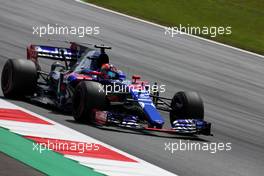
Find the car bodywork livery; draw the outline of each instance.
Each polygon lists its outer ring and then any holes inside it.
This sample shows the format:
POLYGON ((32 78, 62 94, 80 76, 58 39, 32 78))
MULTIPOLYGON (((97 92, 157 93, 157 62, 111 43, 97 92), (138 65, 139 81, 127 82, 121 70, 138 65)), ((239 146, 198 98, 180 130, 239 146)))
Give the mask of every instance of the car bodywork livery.
MULTIPOLYGON (((197 93, 193 92, 187 93, 181 92, 177 94, 171 99, 159 96, 159 92, 152 92, 147 88, 148 84, 146 81, 142 81, 138 75, 133 75, 131 80, 127 79, 125 73, 119 70, 113 73, 111 78, 106 78, 100 70, 101 64, 109 64, 109 58, 104 50, 112 48, 104 45, 94 45, 95 49, 92 49, 85 44, 80 44, 73 42, 69 42, 70 46, 65 48, 42 45, 30 45, 27 49, 27 57, 28 61, 34 62, 37 74, 36 83, 32 93, 28 93, 24 96, 32 101, 52 105, 62 110, 71 111, 90 107, 90 111, 86 115, 88 120, 98 125, 102 125, 115 126, 140 130, 152 130, 171 133, 192 134, 198 134, 211 135, 211 124, 207 122, 203 119, 203 104, 201 99, 197 93), (91 86, 91 84, 98 86, 96 91, 84 102, 81 100, 84 87, 91 86), (43 58, 57 60, 52 64, 49 72, 42 71, 38 59, 43 58), (162 128, 165 122, 164 117, 160 114, 160 110, 170 112, 171 128, 167 129, 162 128), (99 96, 104 96, 100 104, 95 106, 92 102, 100 99, 99 96), (125 88, 115 92, 116 86, 125 88), (76 101, 83 103, 77 103, 76 108, 73 107, 76 101), (94 105, 85 106, 81 105, 86 103, 94 105), (197 113, 190 113, 197 110, 197 113)), ((2 77, 2 84, 7 82, 8 76, 2 77)), ((2 87, 4 94, 6 90, 2 87)), ((74 118, 78 121, 80 117, 74 118)), ((3 73, 8 72, 3 69, 3 73)), ((8 90, 6 94, 8 98, 8 90)))

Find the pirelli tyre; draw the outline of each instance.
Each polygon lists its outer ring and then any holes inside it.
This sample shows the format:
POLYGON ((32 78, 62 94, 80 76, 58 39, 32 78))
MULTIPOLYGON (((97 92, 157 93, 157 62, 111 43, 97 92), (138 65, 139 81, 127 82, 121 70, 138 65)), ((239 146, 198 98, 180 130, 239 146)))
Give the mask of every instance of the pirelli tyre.
POLYGON ((33 94, 37 84, 37 70, 35 65, 33 61, 21 59, 10 59, 8 60, 7 60, 3 68, 1 78, 1 85, 4 96, 8 98, 20 98, 27 95, 33 94))
POLYGON ((72 98, 73 110, 73 116, 76 121, 82 123, 91 123, 94 119, 94 110, 102 110, 107 107, 107 101, 106 97, 105 92, 100 90, 100 86, 102 86, 100 83, 91 81, 82 81, 77 85, 74 93, 72 98))
POLYGON ((175 120, 180 119, 204 119, 204 107, 202 99, 198 93, 194 92, 177 92, 173 97, 171 103, 170 119, 171 125, 175 120))

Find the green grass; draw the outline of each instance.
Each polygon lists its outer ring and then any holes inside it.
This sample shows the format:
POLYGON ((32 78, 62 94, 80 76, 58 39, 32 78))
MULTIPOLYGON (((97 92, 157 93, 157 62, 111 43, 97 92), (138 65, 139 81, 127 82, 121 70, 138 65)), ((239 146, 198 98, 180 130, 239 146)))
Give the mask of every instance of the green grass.
POLYGON ((85 0, 88 2, 92 3, 127 14, 151 21, 168 26, 179 26, 179 24, 193 26, 207 27, 214 26, 221 26, 225 27, 230 26, 232 27, 232 35, 219 35, 215 38, 205 35, 204 37, 254 52, 264 54, 264 0, 85 0))

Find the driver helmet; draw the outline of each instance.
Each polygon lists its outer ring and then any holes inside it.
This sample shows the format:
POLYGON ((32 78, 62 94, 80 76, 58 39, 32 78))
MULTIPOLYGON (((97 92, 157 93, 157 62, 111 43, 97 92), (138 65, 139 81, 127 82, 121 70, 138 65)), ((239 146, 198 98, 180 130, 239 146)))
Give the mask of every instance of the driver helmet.
POLYGON ((101 71, 105 79, 106 78, 110 79, 113 78, 117 78, 118 76, 118 70, 114 65, 106 63, 107 64, 103 64, 101 68, 101 71))

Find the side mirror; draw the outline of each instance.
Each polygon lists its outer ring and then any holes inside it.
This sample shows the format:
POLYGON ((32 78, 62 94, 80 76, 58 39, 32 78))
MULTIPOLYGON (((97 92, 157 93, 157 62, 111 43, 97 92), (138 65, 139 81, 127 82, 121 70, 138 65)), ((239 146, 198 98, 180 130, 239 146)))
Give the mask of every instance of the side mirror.
POLYGON ((133 75, 132 78, 133 83, 136 83, 137 80, 141 79, 140 75, 133 75))

